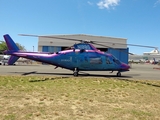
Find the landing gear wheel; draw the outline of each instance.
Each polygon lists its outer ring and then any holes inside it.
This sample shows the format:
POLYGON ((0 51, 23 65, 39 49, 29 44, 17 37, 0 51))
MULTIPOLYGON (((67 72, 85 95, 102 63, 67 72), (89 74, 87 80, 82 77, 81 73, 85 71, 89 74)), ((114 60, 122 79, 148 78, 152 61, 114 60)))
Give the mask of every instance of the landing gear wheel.
POLYGON ((72 74, 76 77, 78 76, 78 72, 76 71, 72 74))
POLYGON ((121 77, 121 72, 117 72, 117 77, 121 77))
POLYGON ((73 74, 76 78, 78 76, 78 72, 79 72, 77 68, 75 68, 73 74))

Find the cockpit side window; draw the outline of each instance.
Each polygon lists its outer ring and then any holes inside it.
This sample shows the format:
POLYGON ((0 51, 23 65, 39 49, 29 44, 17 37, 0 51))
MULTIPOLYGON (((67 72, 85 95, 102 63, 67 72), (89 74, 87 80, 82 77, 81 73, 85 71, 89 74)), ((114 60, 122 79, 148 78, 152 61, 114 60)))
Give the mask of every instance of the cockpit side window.
POLYGON ((122 63, 118 60, 116 60, 117 65, 118 64, 120 64, 122 63))
POLYGON ((113 60, 113 62, 115 62, 117 64, 121 64, 121 63, 116 57, 112 56, 113 60))

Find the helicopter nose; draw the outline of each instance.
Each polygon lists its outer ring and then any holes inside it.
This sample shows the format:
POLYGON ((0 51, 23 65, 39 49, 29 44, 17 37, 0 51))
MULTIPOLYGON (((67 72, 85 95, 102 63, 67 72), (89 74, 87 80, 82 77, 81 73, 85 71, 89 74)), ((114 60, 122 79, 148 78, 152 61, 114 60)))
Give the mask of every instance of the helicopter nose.
POLYGON ((124 63, 121 64, 121 69, 125 70, 129 70, 130 68, 130 66, 124 63))

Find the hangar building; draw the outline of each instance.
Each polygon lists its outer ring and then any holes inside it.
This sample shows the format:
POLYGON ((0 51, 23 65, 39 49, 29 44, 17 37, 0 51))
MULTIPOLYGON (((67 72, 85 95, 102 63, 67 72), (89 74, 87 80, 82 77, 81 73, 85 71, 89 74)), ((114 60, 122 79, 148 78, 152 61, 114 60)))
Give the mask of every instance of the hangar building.
POLYGON ((75 43, 79 43, 77 41, 73 41, 61 39, 51 38, 52 37, 57 37, 71 39, 85 40, 92 41, 107 42, 109 43, 99 43, 104 45, 106 46, 95 45, 93 44, 94 46, 102 51, 112 54, 116 57, 121 61, 128 64, 128 49, 126 43, 127 43, 127 39, 123 38, 117 38, 101 36, 97 36, 81 34, 73 34, 71 35, 53 35, 45 36, 40 36, 38 39, 38 51, 47 52, 52 52, 50 53, 57 52, 63 50, 64 50, 69 47, 75 44, 75 43), (115 44, 117 43, 122 43, 120 44, 115 44))

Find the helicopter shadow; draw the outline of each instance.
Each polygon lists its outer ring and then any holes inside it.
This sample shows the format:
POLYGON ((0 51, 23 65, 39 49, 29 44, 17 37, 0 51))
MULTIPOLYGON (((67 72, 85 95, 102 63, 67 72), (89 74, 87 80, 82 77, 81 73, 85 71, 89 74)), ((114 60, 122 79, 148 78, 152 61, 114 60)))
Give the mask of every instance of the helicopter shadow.
MULTIPOLYGON (((105 75, 107 74, 103 75, 105 74, 95 74, 84 72, 79 72, 79 76, 77 77, 96 77, 111 78, 133 78, 133 76, 138 76, 138 74, 132 75, 123 75, 120 77, 118 77, 114 74, 110 75, 112 74, 108 75, 110 74, 105 75)), ((21 74, 22 76, 33 75, 51 75, 58 76, 62 76, 65 77, 63 76, 71 77, 74 75, 71 73, 57 73, 53 72, 55 73, 51 72, 43 72, 31 71, 29 72, 13 72, 11 73, 21 74)))
POLYGON ((143 81, 130 79, 119 78, 119 80, 127 82, 136 83, 144 84, 150 86, 154 87, 158 87, 159 89, 160 85, 155 84, 143 81))
MULTIPOLYGON (((123 75, 120 77, 118 77, 114 74, 94 74, 90 73, 80 72, 79 76, 82 77, 98 77, 111 78, 132 78, 132 76, 124 75, 123 75)), ((72 75, 72 74, 71 73, 71 75, 72 75)))
MULTIPOLYGON (((152 83, 135 80, 131 79, 128 78, 133 78, 133 76, 139 76, 139 74, 126 75, 120 76, 122 77, 118 77, 115 75, 104 75, 100 74, 102 75, 96 74, 91 74, 83 72, 80 72, 79 76, 77 77, 96 77, 111 78, 116 78, 121 81, 136 83, 144 84, 149 86, 156 87, 160 87, 160 85, 157 85, 152 83)), ((11 72, 13 73, 17 73, 23 75, 21 76, 34 75, 53 75, 58 77, 54 78, 48 78, 36 80, 32 80, 29 82, 43 82, 49 80, 53 80, 57 79, 56 80, 58 79, 69 78, 73 76, 73 74, 69 73, 50 73, 52 72, 48 73, 34 71, 30 71, 32 72, 24 72, 26 73, 22 72, 11 72)))

